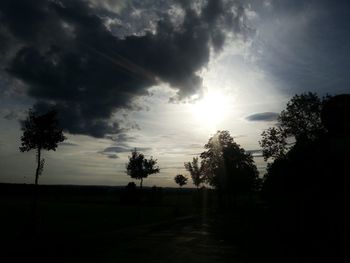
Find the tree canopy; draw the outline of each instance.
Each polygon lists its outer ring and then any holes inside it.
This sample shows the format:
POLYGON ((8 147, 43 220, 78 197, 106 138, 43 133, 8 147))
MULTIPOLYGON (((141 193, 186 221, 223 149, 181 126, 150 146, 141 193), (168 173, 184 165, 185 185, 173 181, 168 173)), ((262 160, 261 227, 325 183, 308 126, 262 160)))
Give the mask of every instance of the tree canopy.
POLYGON ((129 161, 126 165, 126 171, 129 176, 134 179, 140 180, 140 188, 142 188, 143 179, 148 177, 148 175, 159 173, 160 169, 157 165, 157 160, 152 157, 150 159, 146 159, 144 155, 136 150, 132 151, 131 156, 129 156, 129 161))
POLYGON ((233 138, 228 131, 218 131, 215 135, 211 137, 206 145, 203 147, 207 150, 200 154, 202 167, 206 182, 217 189, 226 192, 230 192, 235 194, 252 190, 255 186, 258 179, 258 171, 254 162, 252 155, 248 153, 236 143, 234 142, 233 138))
POLYGON ((177 184, 181 187, 187 184, 188 178, 182 175, 183 174, 179 174, 175 176, 174 179, 177 184))
POLYGON ((57 117, 57 113, 55 110, 51 110, 46 113, 42 114, 29 110, 28 116, 25 121, 21 123, 23 134, 21 137, 21 145, 20 149, 22 152, 29 151, 33 149, 56 150, 58 143, 66 140, 63 134, 63 130, 59 126, 57 117))
POLYGON ((22 152, 29 151, 33 149, 37 149, 37 166, 35 180, 35 184, 38 185, 38 177, 42 172, 44 163, 44 159, 41 159, 41 150, 51 150, 55 151, 57 147, 59 142, 63 142, 65 139, 65 137, 62 130, 59 126, 57 117, 57 113, 55 110, 51 110, 43 114, 41 114, 32 110, 29 110, 28 116, 22 123, 22 128, 23 134, 21 137, 21 142, 20 151, 22 152))
POLYGON ((192 162, 188 162, 184 164, 186 170, 190 173, 193 183, 197 188, 202 184, 204 180, 202 167, 201 166, 198 160, 198 157, 194 157, 192 162))
POLYGON ((287 108, 281 112, 280 122, 286 123, 282 130, 295 137, 295 141, 283 155, 274 157, 273 162, 269 163, 262 190, 263 195, 273 215, 278 215, 278 217, 271 217, 273 223, 285 233, 282 238, 283 243, 302 239, 301 247, 303 254, 311 244, 318 242, 329 244, 343 237, 331 227, 324 227, 337 225, 340 229, 345 229, 347 222, 343 217, 349 194, 349 168, 350 158, 348 151, 350 144, 350 94, 344 94, 318 99, 315 94, 309 93, 303 96, 296 96, 287 104, 287 108), (292 112, 298 111, 297 107, 301 107, 302 114, 293 117, 292 112), (297 121, 301 126, 294 125, 297 121), (283 119, 284 115, 289 118, 283 119), (289 120, 295 118, 294 122, 289 120))
POLYGON ((264 159, 267 160, 270 158, 279 158, 284 156, 292 146, 295 141, 306 140, 314 140, 320 137, 326 131, 321 119, 321 112, 323 105, 332 97, 328 96, 321 98, 315 93, 309 92, 293 96, 286 106, 286 109, 280 113, 277 119, 277 123, 275 127, 271 127, 262 133, 262 138, 259 145, 262 147, 264 159))

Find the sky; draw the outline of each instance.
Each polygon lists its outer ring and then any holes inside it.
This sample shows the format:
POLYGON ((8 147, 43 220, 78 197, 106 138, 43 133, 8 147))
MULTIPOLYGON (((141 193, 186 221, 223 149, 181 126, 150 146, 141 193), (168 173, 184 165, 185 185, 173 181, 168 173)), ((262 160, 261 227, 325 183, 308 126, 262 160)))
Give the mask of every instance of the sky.
POLYGON ((23 153, 19 151, 21 131, 20 121, 24 119, 29 108, 43 111, 53 106, 58 109, 60 122, 67 138, 55 151, 44 152, 45 167, 39 183, 46 184, 125 185, 132 180, 126 174, 125 167, 132 148, 158 160, 160 172, 144 180, 144 186, 175 186, 174 178, 176 174, 188 175, 183 164, 204 151, 203 146, 217 130, 228 130, 237 142, 245 149, 252 152, 261 176, 267 166, 261 157, 259 143, 261 131, 275 124, 277 115, 293 95, 311 91, 320 95, 350 93, 350 78, 348 71, 350 64, 350 5, 349 1, 315 0, 306 1, 268 0, 192 0, 0 0, 0 182, 15 183, 34 183, 35 152, 23 153))

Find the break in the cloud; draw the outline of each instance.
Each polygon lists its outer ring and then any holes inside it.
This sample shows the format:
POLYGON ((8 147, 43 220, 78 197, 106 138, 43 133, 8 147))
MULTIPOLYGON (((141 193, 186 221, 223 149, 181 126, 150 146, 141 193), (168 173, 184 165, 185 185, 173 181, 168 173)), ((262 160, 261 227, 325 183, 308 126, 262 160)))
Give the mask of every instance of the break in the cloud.
POLYGON ((125 10, 131 5, 143 7, 133 11, 145 12, 147 4, 137 1, 124 2, 106 1, 101 5, 96 1, 60 0, 1 0, 0 5, 0 55, 5 65, 4 70, 14 77, 28 84, 27 94, 38 102, 36 108, 40 109, 53 106, 58 109, 63 127, 72 134, 83 134, 99 137, 123 132, 122 124, 112 118, 115 111, 124 108, 132 108, 133 98, 149 95, 147 89, 160 82, 168 83, 173 88, 177 90, 176 99, 180 100, 200 92, 202 85, 202 79, 199 75, 200 70, 208 64, 211 50, 220 51, 228 34, 248 34, 250 30, 245 24, 245 11, 237 1, 212 0, 206 1, 170 1, 157 7, 158 12, 152 13, 154 26, 132 34, 121 36, 116 33, 114 21, 119 21, 119 27, 133 23, 132 17, 125 21, 125 10))
POLYGON ((266 122, 276 121, 279 114, 274 112, 263 112, 261 113, 257 113, 250 115, 246 117, 246 120, 251 121, 268 121, 266 122))

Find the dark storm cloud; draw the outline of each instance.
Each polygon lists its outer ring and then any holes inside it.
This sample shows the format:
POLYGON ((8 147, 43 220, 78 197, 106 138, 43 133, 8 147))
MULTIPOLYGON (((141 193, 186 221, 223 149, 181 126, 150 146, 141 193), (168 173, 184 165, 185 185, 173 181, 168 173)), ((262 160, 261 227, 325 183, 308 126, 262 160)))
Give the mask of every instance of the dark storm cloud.
POLYGON ((274 112, 263 112, 261 113, 257 113, 250 115, 246 117, 246 120, 251 121, 264 121, 269 122, 277 120, 277 118, 279 114, 274 112))
MULTIPOLYGON (((123 18, 107 9, 103 9, 104 5, 91 4, 99 1, 55 0, 1 0, 0 5, 0 55, 9 63, 5 66, 10 74, 28 84, 28 95, 40 102, 39 109, 54 105, 60 114, 61 124, 69 133, 90 135, 97 137, 124 132, 119 123, 111 120, 112 114, 118 109, 132 107, 132 102, 135 97, 148 95, 147 88, 160 82, 168 83, 179 91, 175 99, 180 100, 200 91, 203 82, 198 73, 208 63, 211 46, 218 52, 223 46, 227 32, 246 34, 249 30, 244 23, 245 15, 244 10, 236 1, 210 0, 199 5, 199 11, 186 1, 170 1, 167 5, 163 3, 160 8, 178 8, 183 14, 182 20, 175 23, 170 12, 159 12, 153 29, 146 30, 140 34, 127 35, 122 37, 112 33, 105 20, 114 20, 123 18)), ((108 6, 117 5, 115 1, 107 1, 108 6)), ((143 1, 129 1, 139 6, 143 1)))

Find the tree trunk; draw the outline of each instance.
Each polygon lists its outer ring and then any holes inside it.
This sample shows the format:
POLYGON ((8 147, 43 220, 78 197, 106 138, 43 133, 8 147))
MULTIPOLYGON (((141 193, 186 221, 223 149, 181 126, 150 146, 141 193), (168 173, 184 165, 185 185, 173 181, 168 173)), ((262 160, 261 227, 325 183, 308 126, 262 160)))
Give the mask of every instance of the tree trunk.
POLYGON ((141 178, 140 185, 140 189, 142 189, 143 179, 144 178, 141 178))
POLYGON ((40 170, 41 158, 41 149, 40 146, 37 150, 37 165, 35 179, 35 186, 39 185, 38 184, 38 179, 40 170))
POLYGON ((41 158, 41 149, 42 148, 38 147, 37 152, 37 165, 35 177, 35 184, 34 188, 32 205, 31 214, 31 225, 32 237, 36 238, 37 232, 38 222, 37 224, 38 218, 38 203, 38 190, 39 192, 38 185, 38 180, 40 172, 41 158))

